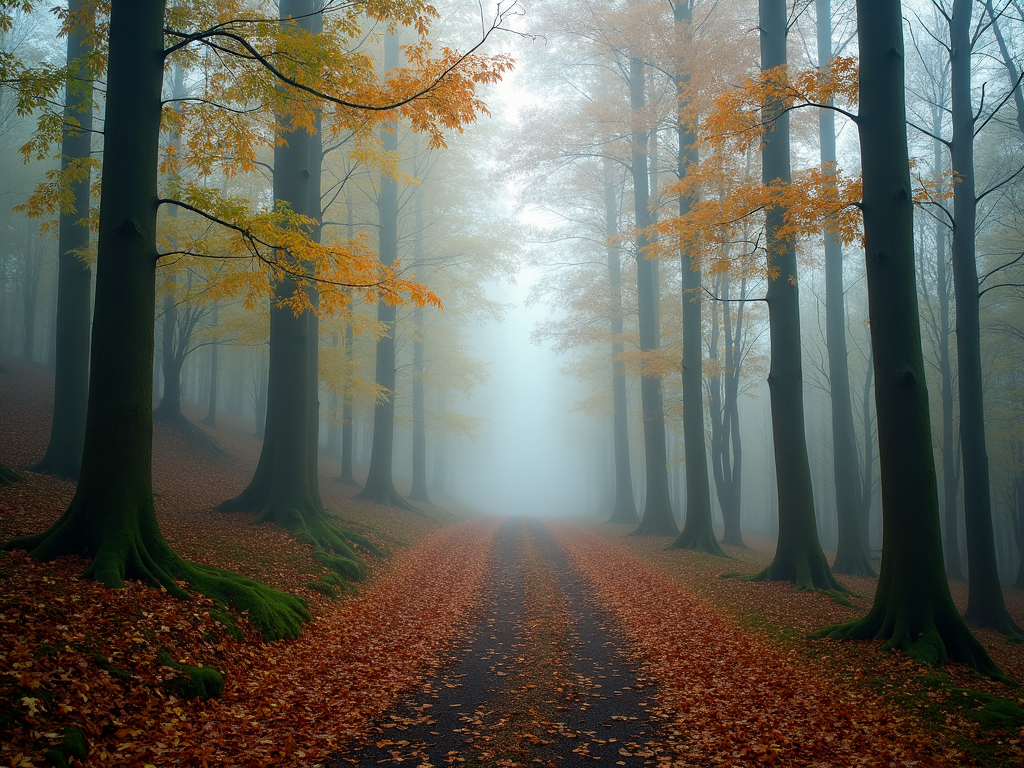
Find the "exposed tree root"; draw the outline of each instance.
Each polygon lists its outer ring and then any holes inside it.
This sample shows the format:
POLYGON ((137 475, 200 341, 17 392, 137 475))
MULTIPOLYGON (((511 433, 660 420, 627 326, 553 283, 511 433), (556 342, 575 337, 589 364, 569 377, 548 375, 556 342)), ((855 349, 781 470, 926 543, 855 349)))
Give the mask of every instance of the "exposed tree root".
POLYGON ((372 484, 368 483, 356 498, 371 501, 384 506, 393 507, 409 512, 422 515, 422 511, 410 503, 397 492, 392 483, 378 483, 372 484))
POLYGON ((930 666, 941 666, 951 661, 963 663, 990 677, 1006 681, 1006 677, 960 618, 951 600, 947 598, 937 605, 927 601, 913 601, 906 605, 899 605, 897 600, 879 600, 865 617, 843 624, 824 628, 811 634, 810 637, 848 640, 883 640, 882 651, 900 650, 920 663, 930 666))
POLYGON ((839 582, 833 575, 824 556, 814 557, 795 555, 781 556, 778 553, 772 563, 759 573, 749 576, 741 576, 743 580, 752 582, 769 581, 791 581, 796 591, 820 591, 832 594, 849 595, 850 591, 839 582))
POLYGON ((638 525, 640 522, 640 518, 635 506, 624 502, 617 502, 607 522, 610 524, 615 524, 638 525))
POLYGON ((85 508, 73 502, 63 516, 48 530, 36 535, 14 539, 3 545, 4 549, 25 549, 35 560, 46 561, 65 555, 91 556, 92 560, 80 577, 95 580, 111 588, 123 588, 125 580, 138 580, 153 588, 163 588, 175 598, 188 599, 192 595, 178 582, 184 582, 199 593, 246 613, 267 639, 298 636, 303 623, 311 617, 302 599, 226 570, 185 561, 171 549, 157 529, 154 516, 151 523, 144 519, 139 525, 102 525, 98 519, 86 519, 85 508))
POLYGON ((992 629, 1005 636, 1010 640, 1018 642, 1024 642, 1024 630, 1014 622, 1005 608, 996 608, 991 611, 994 615, 980 615, 980 611, 972 611, 969 604, 968 609, 963 618, 968 625, 976 627, 992 629))
POLYGON ((24 476, 20 473, 4 464, 0 464, 0 486, 7 486, 25 480, 24 476))
POLYGON ((679 529, 675 522, 670 508, 664 509, 655 509, 647 508, 637 528, 629 534, 629 536, 652 537, 670 536, 675 538, 679 533, 679 529))
POLYGON ((703 552, 717 557, 730 558, 727 554, 723 551, 713 532, 700 528, 696 530, 688 530, 685 526, 684 529, 667 549, 676 550, 682 549, 703 552))
POLYGON ((866 576, 874 578, 878 575, 873 568, 867 555, 860 548, 856 548, 856 552, 842 551, 838 553, 836 559, 830 570, 835 574, 841 574, 859 576, 866 576))
POLYGON ((230 453, 222 447, 216 439, 180 413, 161 416, 159 409, 154 412, 154 420, 170 425, 187 437, 195 446, 208 455, 218 459, 226 459, 231 457, 230 453))

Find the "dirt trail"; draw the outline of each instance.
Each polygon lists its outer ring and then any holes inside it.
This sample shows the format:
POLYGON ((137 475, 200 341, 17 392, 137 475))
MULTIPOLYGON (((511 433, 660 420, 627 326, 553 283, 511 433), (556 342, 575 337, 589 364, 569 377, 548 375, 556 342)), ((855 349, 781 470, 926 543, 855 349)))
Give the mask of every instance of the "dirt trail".
POLYGON ((461 765, 515 766, 520 765, 570 766, 591 765, 596 759, 605 765, 642 765, 654 762, 661 749, 655 745, 655 724, 646 712, 651 692, 617 649, 622 641, 608 632, 589 600, 589 587, 569 565, 565 554, 539 522, 517 520, 506 523, 498 534, 491 572, 476 630, 453 655, 450 664, 398 707, 377 720, 362 740, 345 746, 338 759, 338 766, 407 764, 422 766, 461 765))

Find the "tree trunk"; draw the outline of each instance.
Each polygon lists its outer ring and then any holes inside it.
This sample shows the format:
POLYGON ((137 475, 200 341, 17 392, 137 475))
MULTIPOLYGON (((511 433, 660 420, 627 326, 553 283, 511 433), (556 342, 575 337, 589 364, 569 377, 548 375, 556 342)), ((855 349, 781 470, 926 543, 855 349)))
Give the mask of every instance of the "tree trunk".
MULTIPOLYGON (((397 309, 383 300, 378 302, 378 320, 383 329, 383 336, 377 341, 375 381, 384 393, 384 401, 376 403, 374 411, 372 447, 367 479, 359 497, 388 506, 396 506, 410 510, 415 509, 399 495, 393 484, 394 420, 394 402, 396 383, 395 337, 397 309)), ((398 257, 398 179, 383 175, 377 204, 380 224, 380 262, 390 267, 398 257)), ((398 35, 389 32, 385 37, 384 71, 391 71, 400 65, 398 35)), ((384 131, 382 138, 385 152, 398 153, 397 123, 390 123, 391 131, 384 131)))
MULTIPOLYGON (((743 332, 743 303, 739 303, 734 326, 730 307, 731 291, 729 272, 721 275, 720 290, 722 317, 721 328, 722 364, 715 366, 717 373, 711 381, 712 463, 717 495, 722 512, 724 527, 723 543, 734 547, 746 548, 741 531, 741 484, 742 452, 738 414, 738 392, 743 332)), ((719 347, 717 311, 715 311, 715 320, 709 357, 716 360, 719 356, 719 347)), ((741 299, 745 294, 745 281, 741 281, 741 299)))
POLYGON ((980 313, 975 241, 977 200, 975 190, 974 155, 975 120, 971 92, 972 18, 973 0, 954 0, 950 28, 951 50, 951 111, 953 130, 951 149, 952 168, 959 179, 954 187, 952 265, 955 301, 961 452, 964 482, 964 503, 969 575, 969 595, 965 618, 970 624, 994 629, 1004 634, 1024 637, 1024 631, 1014 623, 1006 609, 1000 584, 994 544, 989 466, 986 441, 980 333, 980 313))
POLYGON ((618 208, 615 195, 614 161, 606 156, 603 160, 603 181, 606 247, 609 280, 612 372, 613 416, 613 445, 615 476, 615 495, 609 523, 635 525, 640 522, 633 493, 629 448, 627 391, 625 373, 623 334, 623 323, 621 269, 618 222, 618 208))
POLYGON ((138 579, 151 586, 160 586, 176 597, 189 597, 177 581, 186 580, 204 594, 240 607, 269 636, 295 635, 309 615, 300 599, 212 567, 187 563, 174 553, 161 535, 154 510, 151 479, 152 435, 151 397, 153 369, 158 147, 163 71, 163 33, 164 3, 160 0, 112 0, 110 16, 103 178, 98 239, 96 310, 93 331, 88 414, 80 478, 74 498, 62 517, 44 533, 10 542, 7 546, 29 549, 32 556, 43 561, 68 554, 92 556, 83 576, 117 588, 127 579, 138 579))
MULTIPOLYGON (((771 365, 768 378, 770 397, 778 493, 779 536, 774 561, 752 579, 792 581, 798 590, 817 589, 846 591, 833 577, 817 536, 813 493, 804 424, 802 357, 796 254, 792 240, 778 235, 784 224, 785 210, 774 204, 766 213, 766 254, 770 278, 766 296, 769 312, 771 365)), ((769 97, 763 105, 763 118, 768 126, 762 145, 762 184, 790 184, 790 153, 789 116, 780 99, 769 97)), ((785 0, 759 0, 759 11, 762 72, 786 66, 787 10, 785 0)))
MULTIPOLYGON (((210 363, 208 412, 202 423, 211 427, 216 427, 217 404, 218 392, 218 356, 219 344, 215 339, 210 346, 210 363)), ((215 329, 218 325, 218 308, 215 303, 213 311, 212 324, 215 329)))
POLYGON ((858 121, 863 169, 863 210, 872 351, 874 360, 883 510, 883 544, 881 568, 873 606, 865 617, 820 633, 832 637, 884 640, 883 650, 900 649, 924 663, 935 665, 951 660, 964 662, 987 674, 997 675, 1001 672, 965 624, 952 601, 944 572, 928 396, 921 339, 914 252, 913 199, 907 145, 904 70, 903 18, 900 0, 858 0, 857 11, 860 52, 860 113, 858 121))
MULTIPOLYGON (((947 271, 947 222, 936 216, 934 224, 934 233, 936 252, 936 277, 939 318, 938 343, 942 421, 942 433, 941 446, 943 481, 943 513, 944 533, 943 540, 945 569, 948 580, 964 581, 959 544, 958 503, 958 474, 955 468, 956 446, 953 423, 954 399, 950 355, 951 336, 949 319, 950 315, 950 283, 947 271)), ((936 184, 942 184, 943 156, 943 145, 936 139, 933 143, 933 157, 934 179, 936 184)), ((932 129, 935 136, 941 135, 942 123, 942 109, 935 104, 932 108, 932 129)))
MULTIPOLYGON (((61 211, 58 246, 59 253, 55 375, 53 416, 48 446, 41 460, 32 467, 33 471, 42 472, 78 480, 84 440, 88 394, 92 275, 90 267, 79 255, 89 246, 90 230, 78 222, 89 217, 91 172, 87 170, 83 177, 70 185, 71 205, 61 211)), ((86 60, 91 52, 90 37, 93 25, 91 6, 84 0, 70 0, 68 9, 70 16, 79 20, 67 38, 67 59, 77 68, 74 88, 70 84, 66 90, 61 164, 63 172, 86 161, 91 157, 93 75, 86 60)))
POLYGON ((873 378, 873 356, 869 349, 868 364, 862 390, 862 400, 864 440, 864 463, 861 475, 861 506, 860 515, 862 538, 865 549, 865 555, 870 559, 871 552, 870 545, 870 520, 873 501, 873 485, 874 443, 873 436, 871 410, 871 393, 873 378))
MULTIPOLYGON (((314 545, 319 560, 341 574, 357 580, 365 575, 365 566, 350 544, 367 545, 366 540, 331 524, 320 498, 317 461, 319 418, 317 362, 318 352, 318 327, 315 310, 298 313, 283 303, 295 293, 298 284, 291 278, 283 278, 276 285, 270 312, 270 351, 266 427, 263 449, 254 475, 245 491, 217 507, 220 511, 249 510, 256 512, 254 522, 272 521, 314 545)), ((282 140, 274 143, 274 199, 318 221, 320 214, 320 151, 306 128, 281 129, 282 140)), ((283 25, 295 34, 314 34, 321 16, 314 14, 314 0, 282 0, 279 7, 283 25)), ((289 126, 293 115, 279 111, 277 125, 289 126)), ((315 289, 304 286, 314 307, 317 301, 315 289)), ((292 268, 297 271, 304 266, 293 259, 292 268)), ((315 240, 319 233, 315 230, 309 234, 315 240)))
POLYGON ((160 421, 179 422, 184 420, 180 405, 182 396, 181 383, 181 371, 185 356, 179 354, 175 337, 178 325, 178 307, 173 293, 169 291, 164 297, 163 304, 162 333, 162 354, 161 369, 163 381, 163 393, 159 404, 153 415, 154 420, 160 421))
MULTIPOLYGON (((684 441, 686 498, 684 527, 670 548, 702 551, 718 556, 725 556, 716 538, 713 526, 704 427, 702 339, 702 275, 699 255, 688 253, 684 247, 680 252, 681 264, 683 341, 682 362, 683 433, 684 441)), ((682 181, 699 160, 695 125, 690 124, 686 116, 689 111, 688 75, 684 74, 684 63, 681 59, 676 62, 677 129, 678 145, 677 167, 678 179, 682 181)), ((692 15, 691 0, 676 0, 672 7, 677 38, 688 37, 692 15)), ((678 199, 679 216, 683 217, 690 211, 693 201, 690 195, 680 195, 678 199)))
POLYGON ((342 406, 341 455, 341 473, 338 479, 341 483, 348 485, 357 485, 352 473, 353 465, 353 434, 354 428, 353 399, 351 383, 353 375, 354 331, 351 319, 346 321, 344 348, 345 362, 346 362, 342 406))
MULTIPOLYGON (((678 532, 671 507, 668 476, 666 439, 661 377, 641 374, 641 399, 644 430, 646 477, 646 492, 643 518, 633 535, 658 536, 676 536, 678 532)), ((638 127, 631 133, 631 168, 633 180, 636 227, 637 291, 641 352, 657 351, 660 347, 654 278, 656 273, 654 260, 648 257, 649 235, 647 230, 650 225, 646 142, 646 131, 638 127)), ((629 66, 630 103, 634 117, 639 117, 645 107, 644 66, 641 59, 632 57, 629 66)))
MULTIPOLYGON (((414 321, 412 403, 413 410, 412 481, 410 496, 411 500, 430 503, 427 485, 427 444, 425 424, 425 395, 424 388, 425 360, 424 356, 425 312, 424 307, 415 307, 413 313, 414 321)), ((415 235, 413 268, 416 275, 424 266, 422 190, 417 190, 413 198, 415 235)))
MULTIPOLYGON (((859 479, 857 475, 857 453, 849 378, 843 269, 844 258, 841 241, 836 234, 825 232, 826 331, 830 390, 834 480, 838 528, 837 554, 832 569, 834 573, 875 576, 862 537, 860 518, 859 479)), ((824 173, 834 174, 836 161, 835 114, 831 109, 820 109, 819 116, 820 155, 824 173)), ((832 58, 831 0, 816 0, 817 24, 817 47, 819 66, 824 71, 832 58)))

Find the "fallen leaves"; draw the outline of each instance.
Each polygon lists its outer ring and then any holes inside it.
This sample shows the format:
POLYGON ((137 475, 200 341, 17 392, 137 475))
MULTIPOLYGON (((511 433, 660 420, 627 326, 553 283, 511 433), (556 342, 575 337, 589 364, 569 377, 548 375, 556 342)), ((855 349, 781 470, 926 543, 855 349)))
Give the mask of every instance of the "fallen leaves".
POLYGON ((856 764, 929 765, 956 764, 918 728, 909 728, 901 715, 871 699, 852 697, 798 659, 795 650, 785 654, 751 633, 743 631, 711 605, 680 588, 679 584, 621 546, 577 527, 552 526, 553 533, 573 564, 591 582, 597 600, 618 619, 645 677, 656 682, 656 711, 665 719, 668 744, 682 765, 852 765, 856 764))

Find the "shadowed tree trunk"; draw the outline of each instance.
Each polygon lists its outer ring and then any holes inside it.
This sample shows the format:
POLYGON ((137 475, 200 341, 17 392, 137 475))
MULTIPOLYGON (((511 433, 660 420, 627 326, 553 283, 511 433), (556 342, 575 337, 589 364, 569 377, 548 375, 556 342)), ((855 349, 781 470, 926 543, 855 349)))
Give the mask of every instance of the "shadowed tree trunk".
MULTIPOLYGON (((947 222, 936 215, 934 227, 936 269, 936 290, 938 302, 938 335, 937 342, 939 362, 942 423, 941 449, 943 482, 943 540, 945 569, 948 580, 964 581, 959 542, 958 507, 959 475, 956 469, 956 443, 953 424, 954 400, 950 354, 951 333, 949 320, 951 284, 948 273, 947 245, 948 239, 947 222)), ((943 169, 943 144, 937 140, 933 142, 934 183, 941 185, 943 169)), ((942 131, 942 109, 937 105, 932 106, 932 131, 935 136, 940 136, 942 131)), ((946 93, 945 82, 939 93, 946 93)), ((946 73, 943 67, 942 77, 944 82, 946 73)))
POLYGON ((152 389, 156 251, 157 175, 163 68, 164 1, 160 0, 112 0, 110 15, 103 168, 97 263, 97 298, 93 331, 88 414, 80 478, 74 498, 62 517, 44 533, 10 542, 5 546, 28 549, 34 558, 46 561, 69 553, 93 558, 82 576, 118 588, 128 579, 138 579, 151 586, 160 586, 176 597, 189 597, 178 581, 186 581, 203 593, 248 611, 249 618, 269 636, 295 635, 309 615, 300 599, 219 569, 185 562, 170 548, 160 533, 153 505, 151 474, 152 444, 152 389))
MULTIPOLYGON (((836 234, 825 232, 826 331, 831 405, 831 421, 833 445, 833 463, 838 529, 838 539, 836 557, 832 567, 834 573, 875 576, 866 547, 862 539, 860 487, 857 468, 857 453, 848 365, 843 267, 844 257, 841 242, 836 234)), ((834 174, 836 160, 835 113, 830 109, 822 109, 818 111, 821 161, 824 173, 834 174)), ((817 26, 817 48, 819 67, 824 70, 832 58, 831 0, 816 0, 817 26)))
MULTIPOLYGON (((792 581, 797 589, 817 589, 847 591, 834 579, 818 540, 804 420, 801 338, 795 245, 791 239, 780 237, 779 231, 784 225, 785 210, 774 204, 766 213, 766 256, 770 277, 766 296, 769 312, 771 363, 768 377, 778 492, 779 535, 774 561, 752 579, 792 581)), ((764 184, 787 184, 791 181, 789 115, 780 99, 769 97, 762 107, 763 119, 768 127, 762 146, 762 179, 764 184)), ((785 0, 759 0, 759 12, 762 72, 786 66, 787 8, 785 0)))
POLYGON ((1024 632, 1011 618, 1005 606, 999 579, 994 542, 989 465, 985 433, 984 397, 981 353, 979 292, 975 245, 977 209, 974 164, 975 116, 971 91, 972 21, 973 0, 953 0, 953 13, 949 24, 951 45, 950 64, 952 139, 950 147, 952 168, 959 179, 954 186, 952 264, 956 316, 955 320, 957 353, 961 457, 964 481, 964 504, 969 576, 966 620, 973 625, 995 629, 1001 633, 1024 638, 1024 632))
MULTIPOLYGON (((366 567, 350 545, 356 543, 372 551, 376 549, 366 540, 332 524, 320 500, 317 462, 319 418, 317 362, 318 356, 318 325, 314 311, 296 312, 284 302, 294 295, 298 284, 291 278, 282 278, 276 286, 270 312, 270 353, 266 424, 263 448, 253 479, 241 494, 220 504, 219 511, 246 510, 257 512, 253 522, 272 521, 313 545, 319 561, 348 578, 363 578, 366 567)), ((274 150, 274 200, 315 219, 314 240, 318 237, 320 210, 320 159, 319 132, 284 128, 274 150)), ((322 17, 314 13, 314 0, 282 0, 280 7, 282 26, 292 34, 316 33, 322 17)), ((278 126, 289 126, 293 118, 290 113, 280 112, 277 117, 278 126)), ((289 253, 280 257, 292 260, 292 268, 297 271, 304 267, 289 253)), ((316 307, 316 290, 306 286, 310 302, 316 307)))
POLYGON ((952 601, 944 571, 928 397, 921 340, 914 253, 913 200, 907 145, 904 70, 903 15, 899 0, 858 0, 857 12, 860 53, 860 112, 858 121, 863 169, 863 210, 871 338, 874 363, 883 510, 883 543, 881 567, 873 606, 865 617, 818 633, 830 637, 884 640, 883 650, 898 649, 931 666, 951 660, 964 662, 987 674, 1001 674, 982 645, 974 638, 952 601))
POLYGON ((871 395, 874 365, 873 356, 869 349, 868 358, 868 364, 862 390, 862 415, 864 438, 864 446, 863 451, 864 459, 863 468, 860 473, 861 489, 859 497, 861 502, 860 517, 862 540, 865 550, 865 556, 870 560, 871 556, 870 539, 870 519, 873 500, 873 480, 874 446, 871 410, 871 395))
MULTIPOLYGON (((680 252, 681 262, 683 343, 682 358, 682 384, 686 498, 684 527, 670 548, 702 551, 718 556, 725 556, 716 538, 712 522, 711 499, 705 443, 702 352, 702 276, 699 255, 689 254, 684 247, 680 252)), ((676 63, 676 86, 677 106, 676 125, 678 141, 677 174, 680 182, 699 161, 695 126, 691 124, 688 85, 689 78, 684 71, 684 63, 680 58, 676 63)), ((692 17, 693 0, 675 0, 672 5, 677 40, 689 36, 692 17)), ((694 199, 688 195, 679 195, 678 202, 680 218, 689 212, 694 199)))
POLYGON ((609 281, 610 304, 609 308, 612 339, 613 448, 615 472, 615 490, 614 501, 609 523, 637 525, 640 521, 634 498, 629 451, 628 410, 624 355, 621 268, 618 223, 618 208, 615 193, 615 176, 613 160, 607 157, 603 159, 603 181, 606 247, 609 281))
MULTIPOLYGON (((644 513, 640 524, 632 535, 657 536, 676 536, 678 532, 671 507, 667 463, 667 453, 661 377, 641 372, 641 404, 643 417, 646 475, 646 492, 644 513)), ((647 230, 650 226, 646 130, 637 127, 631 133, 631 168, 633 181, 636 228, 637 292, 641 353, 654 352, 660 348, 655 286, 656 262, 646 256, 651 241, 647 230)), ((644 67, 641 59, 632 57, 629 64, 629 85, 631 109, 636 118, 645 108, 644 67)))
MULTIPOLYGON (((377 341, 375 381, 384 393, 384 399, 375 404, 371 453, 367 479, 359 497, 388 506, 395 506, 410 510, 415 509, 400 496, 394 486, 393 476, 394 428, 394 401, 396 384, 395 333, 397 308, 382 300, 378 304, 378 320, 383 329, 383 336, 377 341)), ((391 266, 397 258, 398 246, 398 180, 385 174, 381 180, 377 205, 379 216, 380 248, 379 259, 386 266, 391 266)), ((399 66, 399 43, 397 35, 389 32, 385 35, 384 70, 389 72, 399 66)), ((398 153, 397 125, 390 123, 391 130, 385 130, 381 138, 385 152, 398 153)))
MULTIPOLYGON (((75 479, 79 476, 84 438, 88 397, 91 296, 91 269, 79 254, 89 246, 90 230, 78 223, 89 216, 91 171, 87 169, 83 176, 70 185, 71 206, 61 210, 58 243, 59 252, 55 376, 53 417, 48 445, 42 459, 31 468, 35 471, 75 479)), ((79 20, 67 37, 67 58, 77 69, 66 90, 61 165, 65 172, 90 160, 93 119, 93 73, 87 68, 86 58, 91 52, 89 37, 93 23, 91 6, 83 0, 70 0, 68 9, 70 16, 79 20)))

